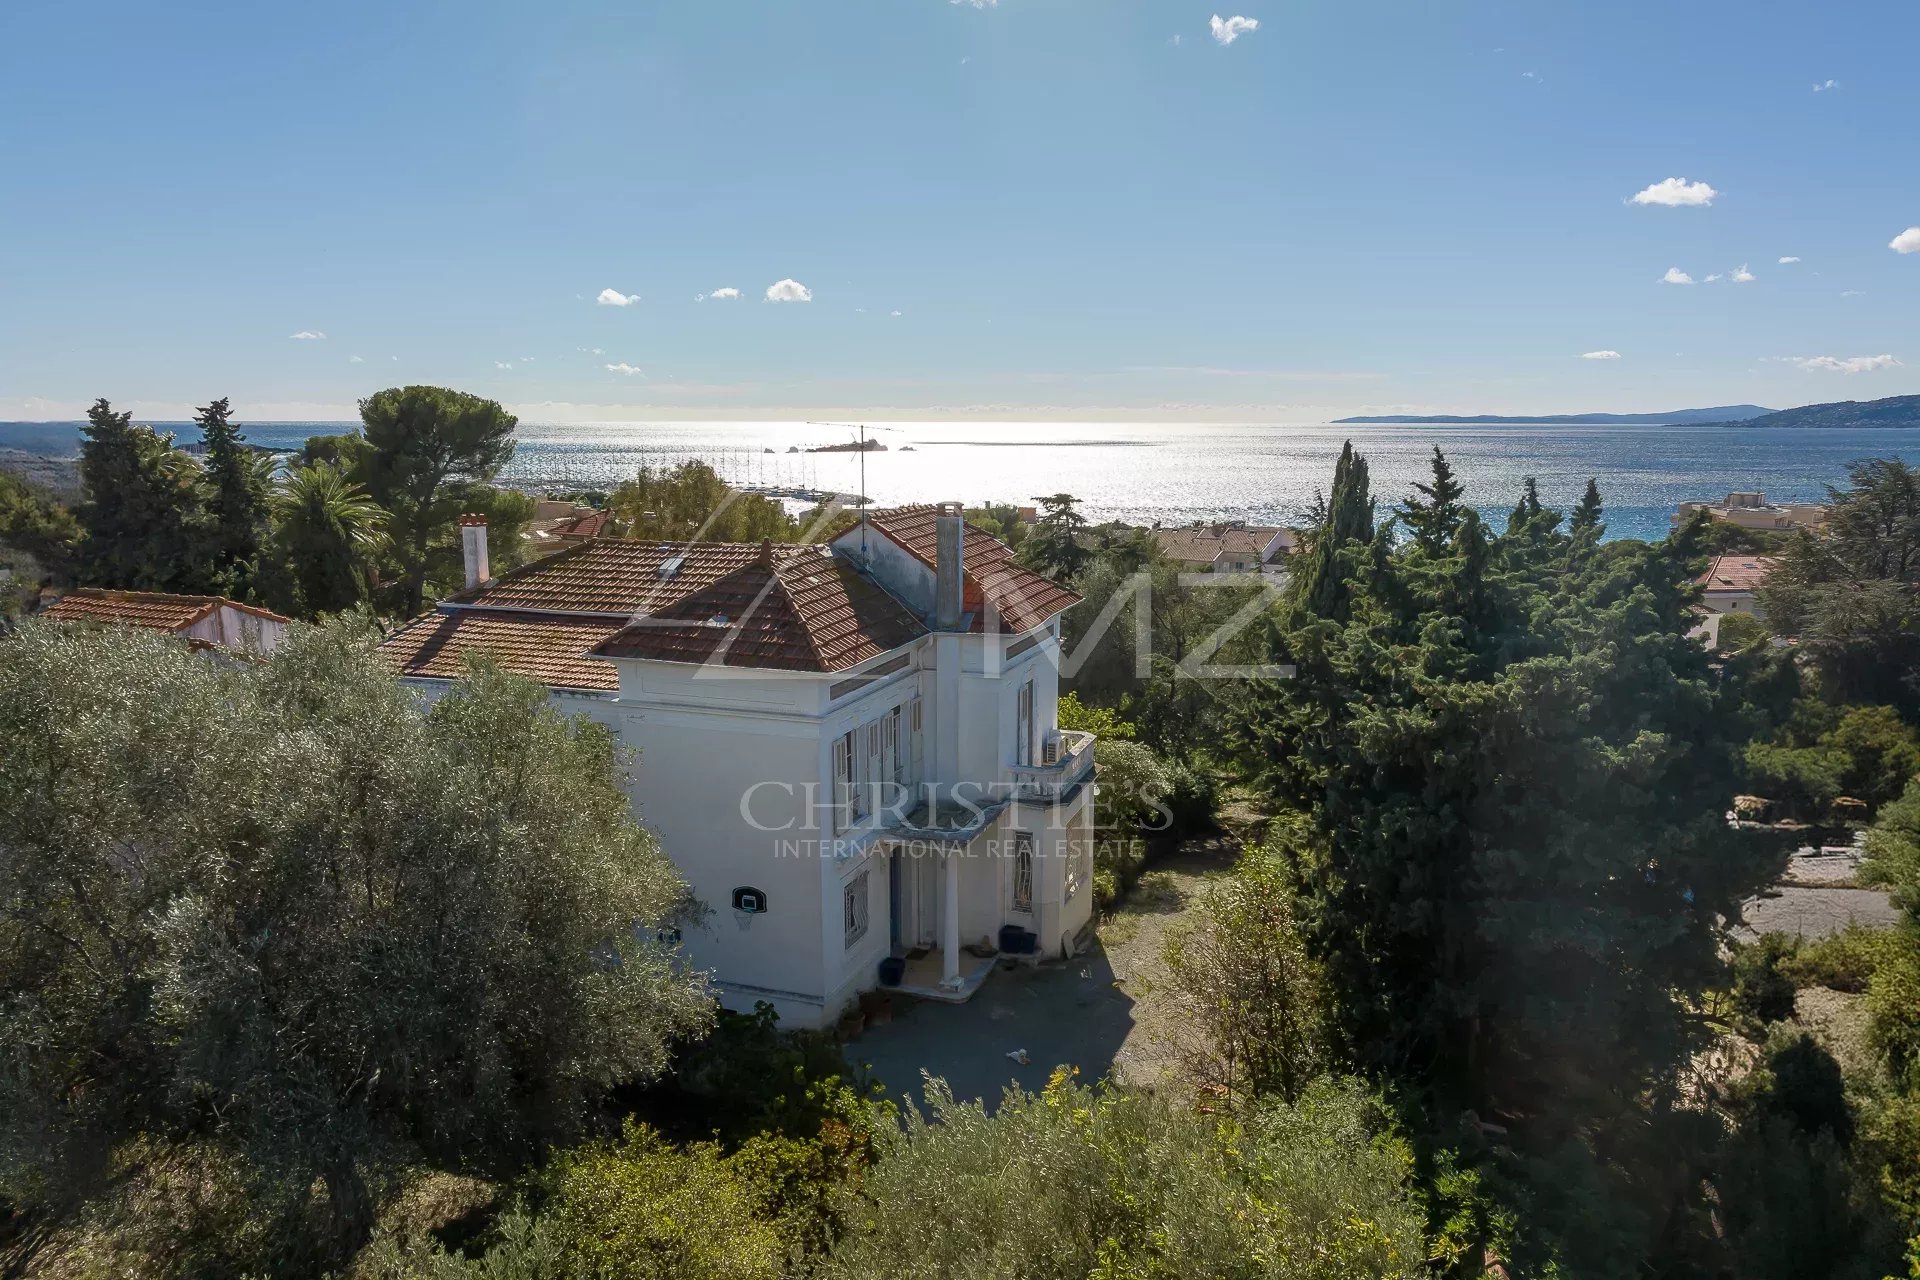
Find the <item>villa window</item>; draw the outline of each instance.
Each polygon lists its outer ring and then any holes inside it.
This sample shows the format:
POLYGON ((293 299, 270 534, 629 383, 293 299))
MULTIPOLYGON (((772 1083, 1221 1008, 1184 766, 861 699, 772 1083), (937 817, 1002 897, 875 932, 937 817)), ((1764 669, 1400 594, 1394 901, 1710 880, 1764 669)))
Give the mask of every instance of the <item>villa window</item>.
POLYGON ((856 818, 855 807, 857 799, 854 783, 854 734, 849 732, 836 739, 833 744, 833 828, 835 834, 845 833, 856 818))
POLYGON ((1073 841, 1064 886, 1064 900, 1069 903, 1087 883, 1091 875, 1092 853, 1092 843, 1084 838, 1073 841))
POLYGON ((909 756, 909 779, 917 782, 923 775, 924 740, 922 700, 916 697, 908 705, 908 732, 910 745, 909 756))
POLYGON ((1034 864, 1034 841, 1032 835, 1026 832, 1014 832, 1013 878, 1011 902, 1011 908, 1014 913, 1031 914, 1033 910, 1034 864))
POLYGON ((897 707, 887 713, 881 722, 882 738, 882 777, 896 784, 905 784, 907 780, 906 760, 901 748, 900 734, 901 722, 901 710, 897 707))
POLYGON ((845 946, 850 949, 864 937, 869 927, 870 915, 869 870, 861 870, 846 886, 843 892, 843 918, 845 946))
POLYGON ((1029 767, 1033 762, 1033 682, 1029 680, 1021 686, 1018 692, 1015 722, 1015 764, 1029 767))

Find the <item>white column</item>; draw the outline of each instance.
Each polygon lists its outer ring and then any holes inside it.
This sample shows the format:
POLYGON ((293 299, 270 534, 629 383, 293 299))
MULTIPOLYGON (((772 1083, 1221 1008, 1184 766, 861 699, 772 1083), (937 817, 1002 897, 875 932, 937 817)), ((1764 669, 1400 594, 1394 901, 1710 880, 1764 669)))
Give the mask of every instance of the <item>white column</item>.
POLYGON ((959 953, 959 916, 958 857, 954 851, 948 850, 943 854, 945 866, 942 933, 943 955, 943 983, 952 983, 958 981, 960 968, 959 953))

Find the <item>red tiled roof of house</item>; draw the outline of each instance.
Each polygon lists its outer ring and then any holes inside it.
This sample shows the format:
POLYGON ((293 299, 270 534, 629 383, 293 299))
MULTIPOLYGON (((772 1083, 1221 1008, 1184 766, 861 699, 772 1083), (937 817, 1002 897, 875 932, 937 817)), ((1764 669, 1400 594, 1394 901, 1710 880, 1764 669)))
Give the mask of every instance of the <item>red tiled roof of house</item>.
POLYGON ((402 676, 454 680, 461 676, 464 657, 470 653, 491 656, 503 669, 551 687, 611 692, 618 689, 618 672, 613 665, 584 655, 621 628, 620 621, 583 619, 560 616, 464 610, 423 614, 405 625, 382 644, 382 651, 398 668, 402 676))
MULTIPOLYGON (((986 605, 990 602, 998 613, 1002 630, 1025 631, 1040 625, 1083 598, 1077 593, 1019 564, 1011 548, 983 530, 967 524, 963 541, 963 610, 973 615, 974 630, 984 630, 986 605)), ((937 564, 937 507, 928 504, 871 512, 868 523, 932 568, 937 564)))
POLYGON ((1760 587, 1775 564, 1775 557, 1723 554, 1717 556, 1697 581, 1709 592, 1750 592, 1760 587))
MULTIPOLYGON (((1164 528, 1153 531, 1153 538, 1162 552, 1172 559, 1210 564, 1224 553, 1261 560, 1268 544, 1287 531, 1276 527, 1253 527, 1234 525, 1213 524, 1196 526, 1164 528)), ((1276 553, 1282 554, 1291 549, 1292 537, 1284 537, 1276 553)))
POLYGON ((224 605, 261 618, 284 623, 291 620, 266 610, 213 596, 86 588, 78 588, 68 592, 40 611, 40 616, 56 621, 93 621, 149 628, 171 633, 185 631, 224 605))
POLYGON ((612 517, 610 509, 601 508, 558 521, 548 532, 553 537, 567 539, 587 539, 601 537, 612 517))
MULTIPOLYGON (((715 566, 726 567, 734 557, 693 557, 675 576, 691 579, 679 598, 657 605, 597 648, 603 656, 687 662, 718 662, 728 666, 826 672, 842 671, 914 640, 926 629, 905 606, 824 547, 810 546, 746 547, 752 558, 713 579, 708 565, 694 560, 710 558, 715 566)), ((696 547, 695 554, 722 548, 696 547)))
POLYGON ((665 544, 603 538, 592 540, 514 570, 493 583, 453 596, 436 612, 415 620, 382 645, 404 675, 449 679, 458 675, 460 654, 474 649, 492 652, 505 668, 556 687, 617 689, 617 668, 599 658, 633 658, 813 672, 839 672, 912 641, 926 628, 904 605, 824 547, 759 544, 665 544))

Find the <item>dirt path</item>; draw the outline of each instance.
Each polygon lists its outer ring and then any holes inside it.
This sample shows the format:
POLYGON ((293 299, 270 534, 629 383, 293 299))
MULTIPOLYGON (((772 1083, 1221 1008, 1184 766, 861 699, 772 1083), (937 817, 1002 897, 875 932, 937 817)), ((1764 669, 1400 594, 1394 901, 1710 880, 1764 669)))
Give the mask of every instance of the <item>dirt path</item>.
POLYGON ((1178 1065, 1173 1048, 1176 1013, 1165 993, 1167 973, 1163 955, 1169 934, 1188 917, 1201 891, 1211 881, 1227 875, 1247 844, 1258 839, 1266 819, 1234 800, 1223 807, 1221 833, 1185 841, 1168 854, 1151 861, 1129 898, 1098 926, 1098 936, 1119 987, 1133 1000, 1132 1027, 1115 1056, 1115 1074, 1122 1083, 1138 1087, 1163 1087, 1175 1082, 1178 1065))

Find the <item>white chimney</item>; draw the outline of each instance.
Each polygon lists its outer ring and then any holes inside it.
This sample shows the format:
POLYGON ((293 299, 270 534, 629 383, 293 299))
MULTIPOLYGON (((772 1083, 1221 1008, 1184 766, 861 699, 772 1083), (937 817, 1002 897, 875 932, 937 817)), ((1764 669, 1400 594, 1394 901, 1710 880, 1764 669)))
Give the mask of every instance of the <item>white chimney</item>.
POLYGON ((960 629, 963 601, 964 569, 964 510, 959 502, 939 503, 936 517, 935 614, 934 625, 937 631, 954 631, 960 629))
POLYGON ((472 590, 489 580, 490 574, 487 522, 483 514, 467 514, 460 517, 466 588, 472 590))

